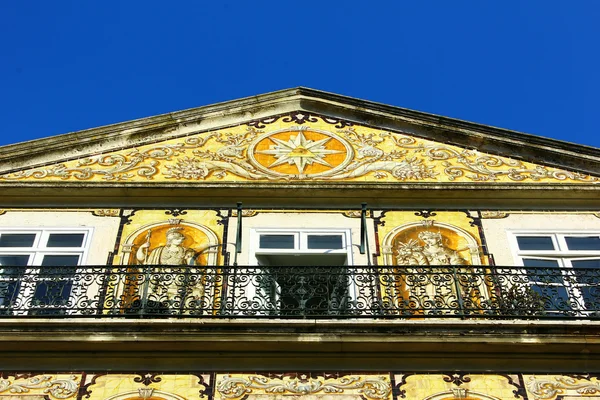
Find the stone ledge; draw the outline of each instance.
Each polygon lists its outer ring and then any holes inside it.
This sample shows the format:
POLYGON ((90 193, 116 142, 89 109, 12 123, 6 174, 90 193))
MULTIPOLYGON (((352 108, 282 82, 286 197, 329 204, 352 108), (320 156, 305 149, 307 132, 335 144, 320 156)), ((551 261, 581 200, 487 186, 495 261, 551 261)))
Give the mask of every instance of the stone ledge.
POLYGON ((318 366, 321 370, 438 370, 508 370, 516 365, 525 372, 556 369, 575 372, 600 370, 600 321, 517 321, 405 320, 399 321, 377 320, 273 320, 247 319, 215 320, 179 319, 116 320, 63 318, 59 319, 23 319, 13 318, 0 320, 0 352, 3 368, 27 370, 76 370, 89 369, 123 371, 149 368, 166 371, 187 370, 252 370, 256 371, 313 369, 318 366))

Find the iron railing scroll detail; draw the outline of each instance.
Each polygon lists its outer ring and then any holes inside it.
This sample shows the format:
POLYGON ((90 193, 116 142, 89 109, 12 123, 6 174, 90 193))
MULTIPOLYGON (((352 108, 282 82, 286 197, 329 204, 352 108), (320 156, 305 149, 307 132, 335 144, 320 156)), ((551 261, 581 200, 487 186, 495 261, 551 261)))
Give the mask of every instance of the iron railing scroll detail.
POLYGON ((455 318, 469 319, 481 318, 500 319, 600 319, 600 268, 548 268, 485 266, 295 266, 224 266, 143 266, 0 267, 0 317, 27 317, 172 318, 182 317, 213 318, 372 318, 395 319, 455 318))

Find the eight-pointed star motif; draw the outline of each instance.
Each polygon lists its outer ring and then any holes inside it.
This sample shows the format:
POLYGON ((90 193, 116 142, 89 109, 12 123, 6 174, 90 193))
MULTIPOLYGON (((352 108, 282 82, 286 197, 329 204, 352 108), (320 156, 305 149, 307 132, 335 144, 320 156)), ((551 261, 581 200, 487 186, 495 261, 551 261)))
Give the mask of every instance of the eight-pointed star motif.
POLYGON ((330 149, 325 148, 325 144, 332 139, 330 137, 315 141, 307 140, 301 131, 297 136, 291 136, 287 142, 273 137, 268 138, 277 144, 271 145, 269 150, 263 150, 257 151, 257 153, 273 155, 277 160, 270 165, 269 168, 283 164, 287 162, 289 165, 295 164, 300 174, 302 174, 306 166, 315 163, 331 167, 333 166, 323 159, 326 155, 331 154, 343 153, 343 151, 330 149))

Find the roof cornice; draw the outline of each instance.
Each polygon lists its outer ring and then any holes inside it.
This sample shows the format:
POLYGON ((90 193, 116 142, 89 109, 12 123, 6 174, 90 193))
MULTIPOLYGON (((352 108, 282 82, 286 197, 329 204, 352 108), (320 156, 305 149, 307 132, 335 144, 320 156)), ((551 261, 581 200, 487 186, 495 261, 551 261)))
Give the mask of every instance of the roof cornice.
POLYGON ((170 139, 174 129, 184 127, 191 132, 200 132, 217 129, 288 112, 299 111, 321 114, 391 131, 402 131, 431 140, 452 144, 493 154, 504 155, 537 163, 598 175, 600 171, 600 149, 455 119, 302 87, 297 87, 250 97, 129 121, 6 146, 0 147, 0 172, 43 165, 49 158, 60 162, 68 158, 72 159, 170 139))

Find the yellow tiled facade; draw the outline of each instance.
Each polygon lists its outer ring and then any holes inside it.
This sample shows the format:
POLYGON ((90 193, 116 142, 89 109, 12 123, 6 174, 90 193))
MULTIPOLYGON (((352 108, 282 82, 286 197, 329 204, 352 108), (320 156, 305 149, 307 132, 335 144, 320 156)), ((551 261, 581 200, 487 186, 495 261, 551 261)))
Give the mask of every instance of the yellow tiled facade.
POLYGON ((45 374, 15 375, 9 374, 0 379, 0 398, 15 400, 25 400, 33 398, 111 400, 129 399, 142 400, 188 400, 201 399, 234 400, 250 398, 275 400, 299 398, 321 400, 367 399, 372 400, 396 400, 473 399, 486 400, 491 399, 506 400, 517 399, 542 400, 569 399, 596 400, 600 397, 600 383, 597 377, 590 376, 529 374, 512 373, 500 374, 469 374, 457 372, 444 374, 399 373, 357 374, 283 373, 278 374, 210 373, 167 374, 147 373, 143 374, 91 373, 49 375, 45 374))
POLYGON ((0 400, 461 400, 551 400, 600 399, 600 150, 302 88, 296 89, 0 148, 0 400))

